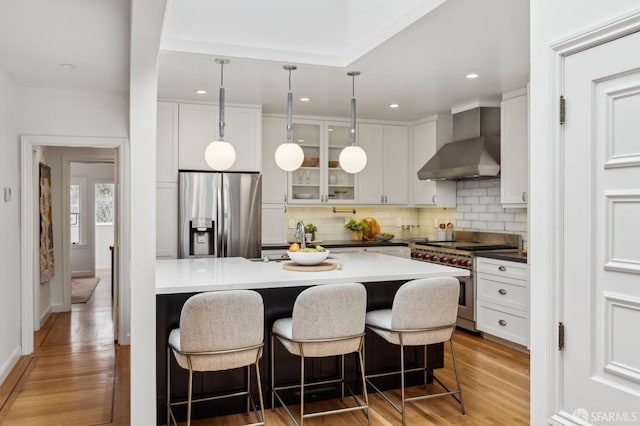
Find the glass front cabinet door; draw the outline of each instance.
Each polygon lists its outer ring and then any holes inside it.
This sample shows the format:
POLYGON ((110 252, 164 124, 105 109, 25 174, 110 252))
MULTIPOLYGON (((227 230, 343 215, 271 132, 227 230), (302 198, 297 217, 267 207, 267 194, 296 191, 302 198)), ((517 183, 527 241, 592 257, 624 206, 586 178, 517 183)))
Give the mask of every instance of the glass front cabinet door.
POLYGON ((294 119, 293 128, 293 141, 301 146, 304 152, 304 161, 301 167, 290 174, 290 181, 289 196, 290 204, 353 204, 355 200, 355 176, 345 172, 339 166, 338 158, 342 149, 350 144, 350 128, 348 123, 299 120, 294 119))

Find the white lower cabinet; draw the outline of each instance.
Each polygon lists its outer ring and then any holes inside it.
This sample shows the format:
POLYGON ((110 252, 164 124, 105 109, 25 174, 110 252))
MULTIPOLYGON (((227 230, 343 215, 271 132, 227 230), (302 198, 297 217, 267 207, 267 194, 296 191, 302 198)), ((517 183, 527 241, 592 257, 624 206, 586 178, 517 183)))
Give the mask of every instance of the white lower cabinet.
POLYGON ((157 183, 156 190, 156 257, 163 258, 177 258, 178 244, 178 211, 177 207, 178 201, 178 183, 157 183))
POLYGON ((283 204, 262 204, 262 243, 270 244, 273 243, 287 243, 287 206, 283 204))
POLYGON ((529 347, 529 294, 528 265, 523 263, 478 257, 477 262, 477 329, 486 333, 525 346, 529 347))

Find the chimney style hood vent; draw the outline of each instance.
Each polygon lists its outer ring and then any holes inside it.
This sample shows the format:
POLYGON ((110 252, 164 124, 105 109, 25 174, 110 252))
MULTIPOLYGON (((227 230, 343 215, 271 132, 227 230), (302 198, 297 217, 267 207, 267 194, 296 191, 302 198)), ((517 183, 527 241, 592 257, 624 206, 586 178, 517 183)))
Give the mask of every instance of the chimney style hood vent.
POLYGON ((417 175, 420 180, 439 180, 443 179, 454 180, 495 177, 499 176, 500 166, 500 108, 494 107, 480 107, 453 115, 453 135, 454 141, 446 144, 418 171, 417 175))

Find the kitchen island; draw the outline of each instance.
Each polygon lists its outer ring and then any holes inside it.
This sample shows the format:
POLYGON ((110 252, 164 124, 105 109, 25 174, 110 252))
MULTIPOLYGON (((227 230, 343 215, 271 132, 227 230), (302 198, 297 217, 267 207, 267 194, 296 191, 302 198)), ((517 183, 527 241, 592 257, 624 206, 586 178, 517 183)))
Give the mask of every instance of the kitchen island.
MULTIPOLYGON (((269 404, 269 391, 271 384, 269 373, 269 333, 274 321, 291 315, 295 299, 299 293, 309 286, 335 283, 362 282, 367 290, 367 310, 390 308, 396 290, 410 279, 469 275, 466 270, 390 256, 379 253, 344 253, 330 256, 326 261, 337 263, 341 268, 323 272, 300 272, 284 270, 282 262, 267 262, 236 258, 214 258, 158 260, 156 266, 156 303, 157 331, 156 350, 158 422, 163 425, 166 414, 166 358, 167 338, 171 329, 178 327, 181 308, 188 298, 199 292, 238 289, 254 289, 262 295, 265 306, 265 350, 260 364, 265 404, 269 404)), ((372 333, 367 333, 365 361, 367 373, 396 369, 399 364, 399 354, 396 348, 384 344, 372 333)), ((194 375, 194 395, 204 394, 243 387, 246 379, 242 370, 194 375)), ((195 404, 193 414, 194 418, 244 411, 243 401, 239 399, 210 404, 195 404)), ((277 346, 275 355, 279 381, 295 381, 299 373, 299 360, 277 346)), ((326 377, 337 372, 338 366, 336 359, 311 359, 307 364, 308 377, 326 377)), ((172 396, 181 397, 186 394, 187 374, 179 368, 172 357, 172 396)), ((436 368, 443 366, 443 345, 432 345, 427 350, 429 367, 436 368)), ((422 347, 407 349, 407 364, 420 364, 424 356, 422 347)), ((335 397, 335 389, 320 388, 308 396, 311 400, 335 397)), ((355 357, 348 357, 345 371, 356 372, 355 357)), ((408 378, 408 383, 421 381, 421 374, 408 378)), ((397 387, 392 377, 387 387, 397 387)), ((178 418, 183 415, 178 409, 178 418)))

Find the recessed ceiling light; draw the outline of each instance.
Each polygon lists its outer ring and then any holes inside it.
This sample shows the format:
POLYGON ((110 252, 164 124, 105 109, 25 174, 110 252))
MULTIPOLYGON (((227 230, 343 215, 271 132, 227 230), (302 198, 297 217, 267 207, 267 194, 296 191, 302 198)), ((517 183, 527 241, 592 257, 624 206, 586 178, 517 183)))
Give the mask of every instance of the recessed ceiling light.
POLYGON ((393 103, 388 106, 391 108, 398 108, 399 106, 399 104, 395 103, 393 103))
POLYGON ((302 97, 298 99, 302 102, 309 102, 310 100, 310 98, 306 97, 302 97))
POLYGON ((195 90, 195 93, 198 94, 206 94, 209 92, 206 90, 202 89, 199 89, 195 90))
POLYGON ((67 70, 71 70, 75 69, 75 65, 70 63, 63 63, 59 64, 60 68, 67 70))
POLYGON ((479 77, 479 75, 475 73, 470 73, 466 75, 466 78, 469 79, 474 79, 479 77))

